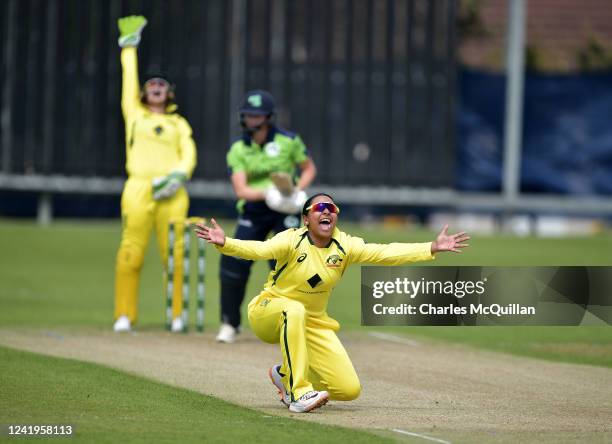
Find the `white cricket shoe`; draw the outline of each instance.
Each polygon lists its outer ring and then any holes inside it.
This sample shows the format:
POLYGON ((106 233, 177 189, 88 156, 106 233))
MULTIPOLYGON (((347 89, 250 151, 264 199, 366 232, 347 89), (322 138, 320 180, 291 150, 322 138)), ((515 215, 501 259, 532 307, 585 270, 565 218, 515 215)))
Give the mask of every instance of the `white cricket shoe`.
POLYGON ((131 323, 129 319, 126 315, 122 315, 116 320, 114 324, 113 329, 115 332, 126 332, 131 331, 131 323))
POLYGON ((224 343, 232 343, 235 341, 235 337, 237 332, 235 328, 229 324, 224 324, 221 325, 219 332, 216 337, 216 341, 224 343))
POLYGON ((171 331, 174 332, 182 332, 184 328, 184 325, 183 320, 181 316, 174 318, 171 325, 171 331))
POLYGON ((282 381, 282 377, 280 371, 281 365, 273 365, 269 370, 269 377, 271 381, 277 389, 280 400, 287 408, 291 403, 291 395, 286 389, 282 381))
POLYGON ((289 409, 291 412, 300 413, 305 413, 311 411, 324 405, 328 402, 329 397, 329 393, 326 391, 310 391, 305 394, 296 401, 291 402, 289 409))

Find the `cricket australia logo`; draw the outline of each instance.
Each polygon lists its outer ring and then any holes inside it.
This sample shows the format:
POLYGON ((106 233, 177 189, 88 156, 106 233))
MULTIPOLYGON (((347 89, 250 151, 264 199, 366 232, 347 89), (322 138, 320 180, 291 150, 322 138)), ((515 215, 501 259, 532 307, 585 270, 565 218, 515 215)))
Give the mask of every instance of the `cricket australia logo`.
POLYGON ((326 260, 326 266, 329 268, 337 268, 341 266, 342 259, 341 259, 339 255, 335 254, 328 256, 326 260))
POLYGON ((265 152, 268 157, 277 157, 280 153, 280 148, 279 144, 274 142, 269 142, 271 143, 266 144, 265 149, 264 147, 265 152))

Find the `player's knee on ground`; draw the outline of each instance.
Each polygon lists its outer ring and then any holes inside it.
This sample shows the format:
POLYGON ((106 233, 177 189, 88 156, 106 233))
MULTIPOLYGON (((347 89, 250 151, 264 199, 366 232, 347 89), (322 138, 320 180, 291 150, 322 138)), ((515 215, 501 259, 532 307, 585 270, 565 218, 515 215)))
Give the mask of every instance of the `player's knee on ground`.
POLYGON ((139 248, 132 245, 121 245, 117 254, 117 259, 116 266, 118 271, 127 272, 139 271, 143 264, 144 258, 143 250, 139 248))
POLYGON ((330 396, 332 400, 349 401, 353 400, 359 397, 361 390, 361 386, 359 381, 356 376, 352 378, 347 378, 341 381, 334 387, 329 387, 330 396))

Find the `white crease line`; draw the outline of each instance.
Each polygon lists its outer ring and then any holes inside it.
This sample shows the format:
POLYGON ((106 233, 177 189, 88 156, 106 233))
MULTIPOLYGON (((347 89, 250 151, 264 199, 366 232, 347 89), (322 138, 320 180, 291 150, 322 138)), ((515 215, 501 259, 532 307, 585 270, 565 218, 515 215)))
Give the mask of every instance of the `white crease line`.
POLYGON ((369 332, 368 334, 379 339, 385 340, 391 342, 399 343, 412 346, 419 346, 420 344, 419 342, 409 339, 380 332, 369 332))
POLYGON ((413 436, 432 441, 444 444, 453 444, 449 441, 444 440, 436 438, 435 438, 420 434, 399 429, 392 429, 392 431, 402 434, 413 436))

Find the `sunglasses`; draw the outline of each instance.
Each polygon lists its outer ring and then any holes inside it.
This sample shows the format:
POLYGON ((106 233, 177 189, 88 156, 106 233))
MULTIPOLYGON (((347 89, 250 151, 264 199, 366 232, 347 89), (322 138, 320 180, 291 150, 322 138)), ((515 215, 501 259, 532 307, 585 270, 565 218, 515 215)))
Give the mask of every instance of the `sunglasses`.
POLYGON ((316 212, 323 212, 327 209, 330 213, 334 213, 339 214, 340 210, 338 206, 331 202, 321 202, 309 206, 306 208, 306 212, 312 210, 316 212))

